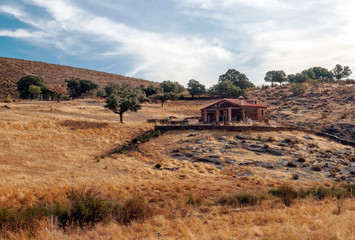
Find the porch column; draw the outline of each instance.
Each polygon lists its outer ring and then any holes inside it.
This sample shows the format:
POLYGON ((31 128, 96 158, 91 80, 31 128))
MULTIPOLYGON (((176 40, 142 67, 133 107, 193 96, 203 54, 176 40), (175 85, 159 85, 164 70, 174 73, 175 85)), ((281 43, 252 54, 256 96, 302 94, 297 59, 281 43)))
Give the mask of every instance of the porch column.
POLYGON ((228 120, 226 121, 232 121, 232 109, 230 106, 228 109, 228 120))
POLYGON ((218 109, 216 109, 216 116, 215 114, 216 118, 215 120, 217 121, 215 122, 219 122, 220 112, 220 110, 218 109))

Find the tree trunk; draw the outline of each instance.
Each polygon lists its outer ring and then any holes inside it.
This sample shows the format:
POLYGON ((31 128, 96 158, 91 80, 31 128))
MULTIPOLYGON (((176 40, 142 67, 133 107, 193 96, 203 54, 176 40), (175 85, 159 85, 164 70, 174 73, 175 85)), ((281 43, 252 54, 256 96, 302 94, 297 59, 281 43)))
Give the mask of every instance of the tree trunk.
POLYGON ((120 117, 120 123, 123 123, 123 113, 119 113, 120 117))
POLYGON ((161 107, 165 106, 164 105, 164 102, 166 101, 161 100, 161 107))

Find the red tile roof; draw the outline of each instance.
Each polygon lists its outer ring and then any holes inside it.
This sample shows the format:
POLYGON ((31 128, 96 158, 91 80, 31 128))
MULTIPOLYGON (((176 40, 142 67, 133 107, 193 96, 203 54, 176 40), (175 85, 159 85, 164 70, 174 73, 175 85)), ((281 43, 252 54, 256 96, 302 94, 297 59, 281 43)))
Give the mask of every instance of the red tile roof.
POLYGON ((211 106, 221 102, 223 101, 227 101, 240 106, 261 107, 266 108, 269 106, 260 103, 254 104, 256 103, 252 103, 256 100, 244 99, 243 98, 243 102, 241 105, 239 99, 229 99, 225 98, 221 100, 212 104, 208 105, 208 106, 203 108, 203 109, 211 106))
POLYGON ((240 105, 240 100, 238 99, 222 99, 230 102, 231 102, 238 105, 247 106, 263 107, 267 107, 269 106, 259 103, 252 103, 256 100, 247 99, 243 99, 243 103, 241 104, 240 105))

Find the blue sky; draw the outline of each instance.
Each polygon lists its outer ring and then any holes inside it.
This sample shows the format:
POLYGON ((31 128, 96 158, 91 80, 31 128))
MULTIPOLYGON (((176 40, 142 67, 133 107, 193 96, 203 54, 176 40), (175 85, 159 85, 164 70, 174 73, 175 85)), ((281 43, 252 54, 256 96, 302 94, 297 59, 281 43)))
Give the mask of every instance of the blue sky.
POLYGON ((233 68, 245 73, 254 84, 261 85, 266 72, 270 70, 284 70, 287 74, 299 72, 309 67, 320 66, 330 69, 337 64, 348 65, 355 73, 355 19, 353 15, 355 11, 355 1, 351 0, 194 0, 72 0, 0 0, 0 56, 47 62, 114 73, 156 81, 170 80, 179 82, 185 85, 189 79, 195 79, 208 86, 217 83, 218 76, 233 68))

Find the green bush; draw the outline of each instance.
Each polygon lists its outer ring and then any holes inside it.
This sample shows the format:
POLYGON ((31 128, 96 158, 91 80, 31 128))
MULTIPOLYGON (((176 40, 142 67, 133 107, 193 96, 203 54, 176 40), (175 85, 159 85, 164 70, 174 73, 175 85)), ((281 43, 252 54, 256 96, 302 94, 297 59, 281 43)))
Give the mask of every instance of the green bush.
POLYGON ((51 207, 46 204, 38 204, 34 206, 23 207, 16 210, 11 210, 6 207, 0 207, 0 232, 5 231, 19 232, 20 231, 27 231, 30 237, 33 237, 37 230, 39 226, 39 222, 45 218, 52 215, 51 207))
POLYGON ((334 193, 332 189, 324 187, 320 187, 317 189, 313 190, 313 196, 321 200, 327 197, 331 197, 333 194, 334 193))
MULTIPOLYGON (((118 205, 110 201, 100 198, 98 192, 92 189, 85 191, 80 191, 72 189, 66 193, 67 197, 70 201, 69 216, 67 220, 71 223, 75 225, 79 225, 81 227, 88 225, 94 225, 99 222, 105 221, 110 219, 114 209, 119 207, 118 205)), ((60 223, 65 224, 66 223, 60 223)))

